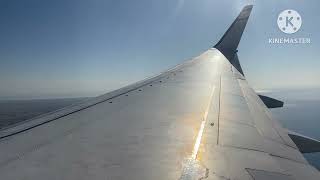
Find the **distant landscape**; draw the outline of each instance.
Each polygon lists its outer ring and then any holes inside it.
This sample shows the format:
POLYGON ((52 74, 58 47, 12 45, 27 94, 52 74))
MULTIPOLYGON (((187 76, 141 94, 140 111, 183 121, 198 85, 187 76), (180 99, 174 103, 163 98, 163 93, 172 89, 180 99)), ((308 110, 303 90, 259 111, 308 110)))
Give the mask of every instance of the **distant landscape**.
POLYGON ((65 98, 61 99, 44 99, 22 100, 0 100, 0 129, 29 119, 47 113, 60 109, 73 104, 78 103, 86 99, 87 98, 65 98))

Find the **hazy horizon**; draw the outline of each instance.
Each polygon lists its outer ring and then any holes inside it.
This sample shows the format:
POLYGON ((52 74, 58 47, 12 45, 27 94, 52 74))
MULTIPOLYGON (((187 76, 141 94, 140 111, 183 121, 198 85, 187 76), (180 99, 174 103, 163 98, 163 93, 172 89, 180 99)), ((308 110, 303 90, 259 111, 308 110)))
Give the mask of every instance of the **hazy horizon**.
POLYGON ((253 10, 239 47, 239 58, 248 81, 255 90, 292 90, 299 89, 315 91, 320 93, 320 64, 318 52, 320 48, 318 30, 320 25, 315 22, 320 16, 318 9, 320 2, 316 0, 305 1, 293 0, 285 0, 280 2, 275 0, 267 1, 229 0, 225 1, 207 0, 166 0, 162 1, 150 0, 131 1, 99 0, 86 1, 82 0, 59 0, 55 1, 39 0, 19 1, 5 0, 0 2, 0 99, 39 99, 75 97, 90 97, 97 96, 159 73, 184 61, 193 58, 214 45, 220 38, 238 14, 244 5, 253 2, 254 6, 253 10), (301 28, 297 33, 290 35, 282 33, 278 28, 276 22, 278 14, 284 9, 295 9, 300 13, 303 23, 301 28), (270 37, 305 37, 311 39, 311 44, 279 45, 267 43, 270 37))

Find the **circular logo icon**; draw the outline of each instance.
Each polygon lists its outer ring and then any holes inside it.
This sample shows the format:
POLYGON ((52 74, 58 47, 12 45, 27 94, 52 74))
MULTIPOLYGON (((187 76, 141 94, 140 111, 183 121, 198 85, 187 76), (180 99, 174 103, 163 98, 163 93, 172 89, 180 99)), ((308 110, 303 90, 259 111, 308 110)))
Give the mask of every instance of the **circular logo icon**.
POLYGON ((300 28, 302 24, 302 20, 300 15, 297 11, 293 10, 283 10, 279 15, 277 21, 278 26, 281 31, 288 34, 292 34, 298 31, 300 28))

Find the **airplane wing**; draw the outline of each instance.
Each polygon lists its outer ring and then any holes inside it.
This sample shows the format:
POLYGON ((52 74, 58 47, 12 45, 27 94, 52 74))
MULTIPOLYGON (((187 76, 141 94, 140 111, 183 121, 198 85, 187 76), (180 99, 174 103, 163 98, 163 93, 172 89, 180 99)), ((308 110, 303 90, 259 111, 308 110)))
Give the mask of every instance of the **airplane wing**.
POLYGON ((256 180, 292 180, 297 179, 320 180, 320 173, 307 162, 299 150, 308 139, 308 146, 304 147, 304 152, 312 152, 318 148, 309 149, 318 143, 306 137, 302 138, 298 135, 292 135, 299 146, 290 138, 289 131, 281 127, 272 117, 267 107, 281 107, 281 102, 274 103, 274 98, 260 98, 248 84, 240 65, 237 54, 238 45, 253 6, 245 7, 222 38, 217 45, 196 57, 156 76, 87 101, 28 121, 2 130, 0 134, 0 180, 34 180, 39 179, 54 180, 75 179, 79 180, 108 179, 134 179, 138 180, 147 179, 167 179, 256 180))

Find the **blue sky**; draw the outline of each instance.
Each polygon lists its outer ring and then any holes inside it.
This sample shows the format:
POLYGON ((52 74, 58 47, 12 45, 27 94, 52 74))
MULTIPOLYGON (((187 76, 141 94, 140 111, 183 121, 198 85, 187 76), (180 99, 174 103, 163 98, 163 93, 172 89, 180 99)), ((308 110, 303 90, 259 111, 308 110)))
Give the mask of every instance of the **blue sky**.
POLYGON ((320 5, 319 0, 280 0, 257 1, 239 0, 139 0, 135 1, 127 0, 59 0, 52 1, 46 0, 1 0, 0 5, 0 98, 46 98, 92 96, 98 95, 155 74, 193 57, 198 55, 215 44, 220 38, 238 14, 244 5, 253 2, 254 8, 239 48, 239 57, 248 80, 254 89, 315 89, 320 88, 320 61, 319 57, 320 43, 319 26, 320 13, 318 9, 320 5), (296 34, 286 35, 279 30, 276 23, 278 14, 284 9, 293 9, 299 12, 303 21, 302 27, 296 34), (284 45, 267 44, 269 37, 306 37, 311 38, 312 44, 284 45))

